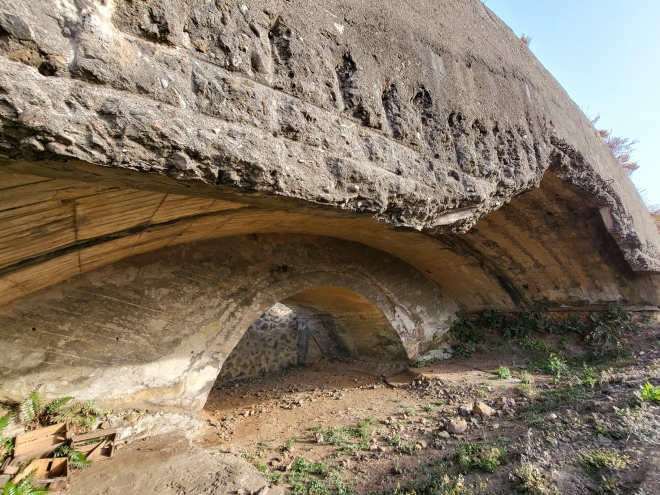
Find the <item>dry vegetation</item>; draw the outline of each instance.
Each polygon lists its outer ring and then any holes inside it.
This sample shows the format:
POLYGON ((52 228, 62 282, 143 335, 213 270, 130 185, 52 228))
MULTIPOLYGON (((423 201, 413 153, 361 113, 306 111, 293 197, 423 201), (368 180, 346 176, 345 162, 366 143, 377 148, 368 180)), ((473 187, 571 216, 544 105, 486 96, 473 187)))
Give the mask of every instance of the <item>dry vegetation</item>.
MULTIPOLYGON (((597 129, 597 133, 605 142, 616 159, 626 171, 629 176, 639 169, 638 163, 630 159, 635 150, 634 146, 638 141, 613 135, 611 130, 597 129)), ((647 204, 647 207, 660 233, 660 205, 647 204)), ((600 114, 594 118, 589 120, 595 127, 600 118, 600 114)))
MULTIPOLYGON (((597 132, 607 145, 616 159, 626 171, 629 176, 637 170, 639 169, 639 165, 630 159, 635 150, 634 146, 638 143, 638 141, 613 135, 611 130, 597 129, 597 132)), ((600 114, 590 121, 595 127, 600 118, 600 114)))

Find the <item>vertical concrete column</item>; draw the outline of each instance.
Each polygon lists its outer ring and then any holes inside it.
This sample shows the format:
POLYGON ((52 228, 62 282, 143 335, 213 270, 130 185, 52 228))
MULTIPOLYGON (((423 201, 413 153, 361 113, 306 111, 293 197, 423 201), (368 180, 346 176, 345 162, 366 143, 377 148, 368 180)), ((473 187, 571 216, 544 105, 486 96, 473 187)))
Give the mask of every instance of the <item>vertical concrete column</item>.
POLYGON ((298 318, 298 329, 297 352, 297 364, 300 366, 305 366, 307 363, 307 358, 309 339, 310 333, 302 318, 298 318))

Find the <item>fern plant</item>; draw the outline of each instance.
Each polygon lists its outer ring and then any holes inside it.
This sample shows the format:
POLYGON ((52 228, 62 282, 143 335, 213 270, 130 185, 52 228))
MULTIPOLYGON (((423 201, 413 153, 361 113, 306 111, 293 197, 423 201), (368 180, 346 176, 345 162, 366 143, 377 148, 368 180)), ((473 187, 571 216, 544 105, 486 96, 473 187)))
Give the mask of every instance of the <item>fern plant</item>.
POLYGON ((89 429, 103 411, 97 407, 94 400, 74 402, 75 397, 67 396, 56 399, 47 404, 45 399, 38 386, 34 391, 27 395, 21 403, 9 400, 2 403, 13 410, 18 421, 26 425, 28 430, 60 423, 66 423, 74 429, 77 433, 81 433, 89 429))
POLYGON ((79 469, 83 469, 92 466, 93 461, 87 459, 87 457, 81 452, 72 447, 67 445, 63 445, 54 451, 54 457, 67 457, 71 467, 79 469))
POLYGON ((17 483, 14 483, 10 481, 5 484, 3 488, 2 495, 44 495, 50 492, 50 488, 46 487, 37 487, 33 486, 33 483, 36 472, 34 471, 17 483))
POLYGON ((9 424, 11 416, 12 415, 8 414, 1 418, 0 419, 0 464, 6 458, 12 455, 14 447, 14 442, 13 438, 9 438, 4 436, 4 430, 9 424))
POLYGON ((47 413, 52 423, 67 423, 75 429, 81 431, 88 429, 96 420, 98 416, 103 414, 103 411, 97 407, 94 400, 87 401, 83 401, 71 404, 75 397, 67 396, 52 402, 47 409, 47 413))
POLYGON ((43 397, 38 388, 32 392, 20 403, 19 410, 19 418, 22 423, 30 423, 39 418, 43 408, 43 397))

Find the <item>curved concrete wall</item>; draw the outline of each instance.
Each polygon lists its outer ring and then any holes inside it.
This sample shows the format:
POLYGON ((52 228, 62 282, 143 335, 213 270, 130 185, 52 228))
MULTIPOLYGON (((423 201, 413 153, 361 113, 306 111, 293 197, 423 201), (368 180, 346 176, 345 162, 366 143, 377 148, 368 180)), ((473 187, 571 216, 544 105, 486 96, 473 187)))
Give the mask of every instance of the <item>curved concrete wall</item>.
POLYGON ((0 350, 0 378, 4 392, 18 397, 44 382, 46 394, 56 396, 68 394, 115 404, 144 404, 201 409, 223 363, 253 321, 278 301, 298 306, 320 322, 334 322, 331 333, 345 339, 344 347, 358 353, 366 347, 373 353, 407 359, 432 346, 446 330, 457 308, 454 303, 444 298, 438 286, 414 268, 389 255, 355 243, 319 237, 266 235, 230 238, 183 245, 141 255, 75 278, 37 295, 26 297, 2 309, 0 320, 4 344, 0 350), (364 323, 380 322, 369 335, 364 323), (391 348, 396 338, 404 355, 391 348), (311 303, 304 296, 310 289, 314 292, 311 303), (360 317, 351 322, 350 314, 360 317))
POLYGON ((611 302, 644 307, 660 304, 660 237, 635 189, 587 119, 517 37, 478 0, 445 0, 430 2, 314 1, 254 0, 242 5, 198 0, 124 0, 60 2, 39 1, 0 3, 0 298, 3 388, 17 395, 43 379, 54 392, 109 400, 199 408, 224 359, 253 320, 276 302, 286 300, 323 326, 327 353, 337 346, 350 353, 377 356, 411 357, 434 347, 457 310, 597 307, 611 302))
POLYGON ((5 2, 0 25, 0 84, 2 88, 3 162, 7 167, 34 162, 62 173, 62 161, 91 163, 98 167, 140 171, 190 184, 199 182, 229 191, 253 190, 281 198, 251 197, 254 204, 288 205, 282 198, 298 198, 311 204, 332 206, 372 216, 385 224, 439 232, 465 232, 479 219, 521 194, 538 187, 547 168, 556 167, 567 182, 598 200, 626 260, 637 271, 660 270, 660 238, 631 182, 582 113, 515 35, 478 0, 446 0, 423 6, 416 2, 331 1, 321 10, 315 3, 294 5, 282 0, 254 0, 244 7, 196 0, 181 2, 168 0, 55 3, 44 0, 29 3, 5 2))

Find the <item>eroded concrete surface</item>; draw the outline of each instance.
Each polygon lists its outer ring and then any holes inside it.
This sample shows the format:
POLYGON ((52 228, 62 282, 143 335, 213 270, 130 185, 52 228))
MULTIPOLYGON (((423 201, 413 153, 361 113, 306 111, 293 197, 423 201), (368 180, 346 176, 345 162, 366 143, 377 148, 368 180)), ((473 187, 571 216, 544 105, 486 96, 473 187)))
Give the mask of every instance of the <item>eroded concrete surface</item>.
POLYGON ((128 259, 61 284, 55 289, 21 299, 6 307, 1 317, 5 345, 0 349, 3 391, 16 396, 38 383, 44 383, 45 392, 74 395, 80 398, 102 398, 104 402, 128 405, 158 405, 200 410, 225 358, 230 353, 252 322, 278 301, 289 304, 326 324, 335 322, 330 331, 338 340, 335 344, 357 356, 369 352, 385 357, 397 339, 402 352, 389 352, 393 358, 405 359, 431 348, 444 333, 458 307, 443 296, 439 287, 417 270, 399 260, 361 245, 325 237, 274 235, 254 235, 171 247, 128 259), (379 322, 368 337, 363 320, 379 322), (314 300, 306 301, 302 295, 314 288, 314 300), (365 339, 372 344, 370 350, 358 352, 365 339), (353 294, 352 298, 337 301, 338 290, 340 295, 353 294), (352 314, 360 317, 352 325, 348 317, 352 314), (326 308, 336 308, 332 316, 326 308))
POLYGON ((0 378, 3 392, 18 397, 42 381, 49 396, 71 394, 119 405, 159 408, 171 415, 200 410, 224 360, 253 321, 278 301, 288 303, 308 321, 323 353, 396 360, 443 351, 445 335, 457 311, 596 308, 615 302, 628 307, 651 308, 660 304, 660 237, 634 187, 584 115, 517 37, 478 0, 446 0, 423 5, 418 2, 260 1, 245 2, 92 0, 1 2, 0 9, 0 378))

